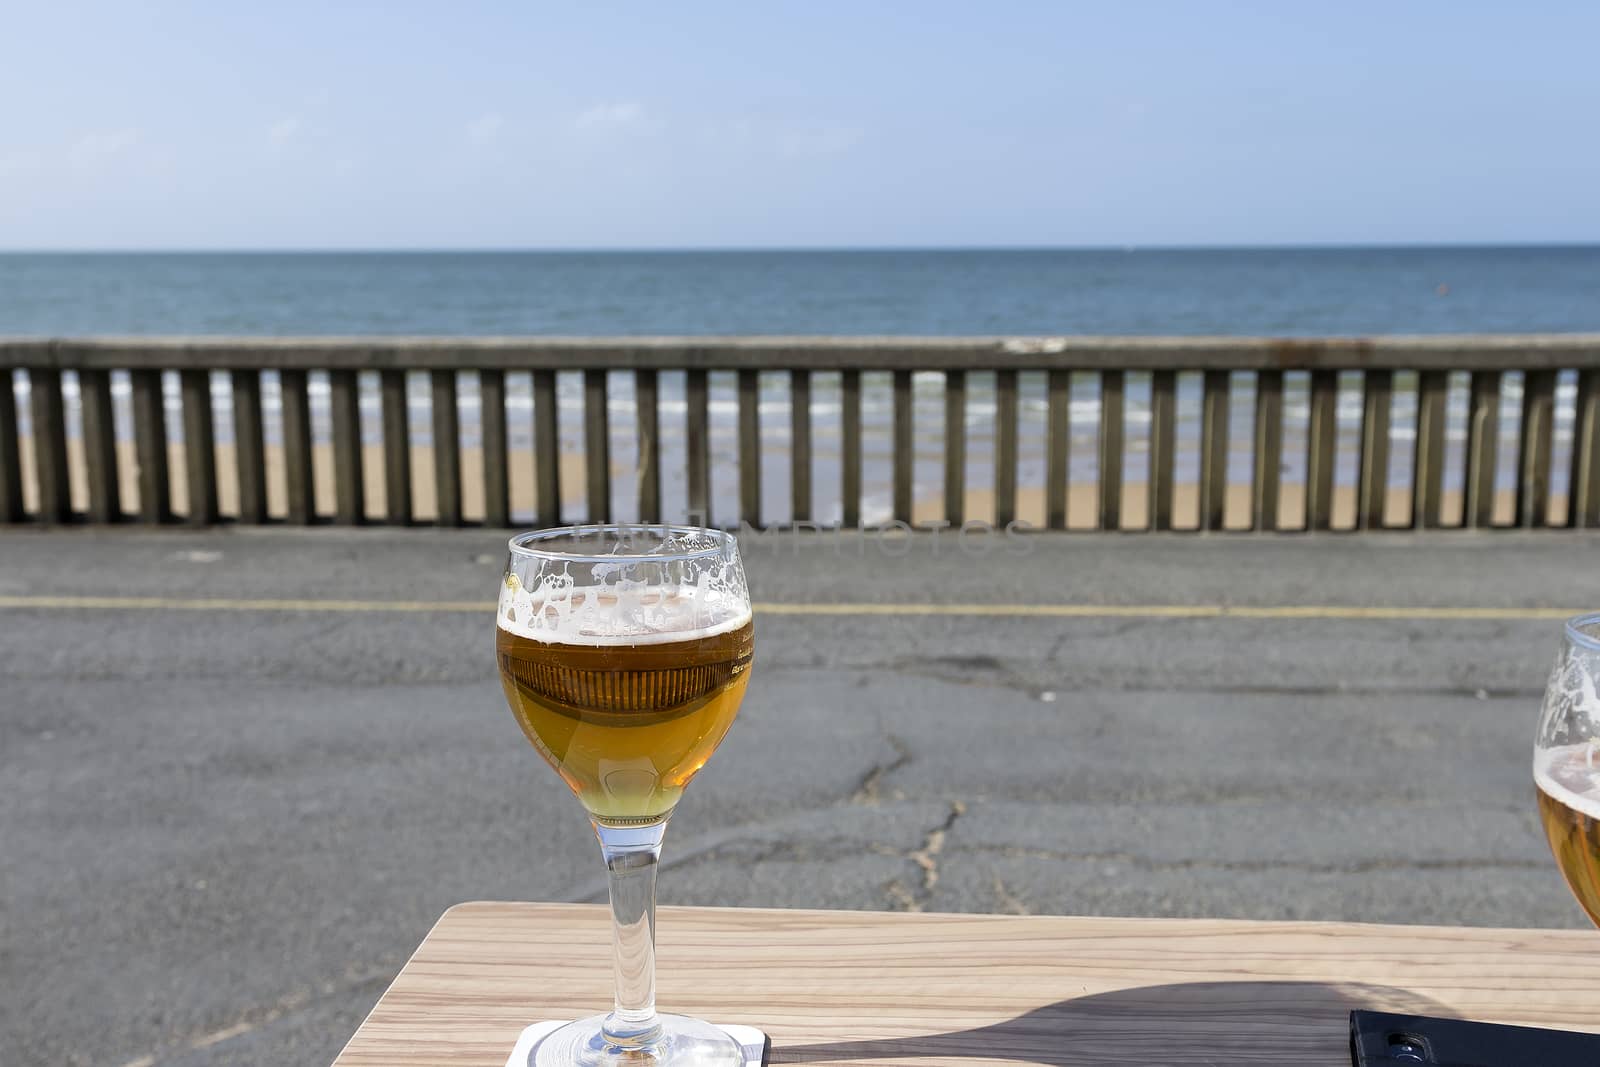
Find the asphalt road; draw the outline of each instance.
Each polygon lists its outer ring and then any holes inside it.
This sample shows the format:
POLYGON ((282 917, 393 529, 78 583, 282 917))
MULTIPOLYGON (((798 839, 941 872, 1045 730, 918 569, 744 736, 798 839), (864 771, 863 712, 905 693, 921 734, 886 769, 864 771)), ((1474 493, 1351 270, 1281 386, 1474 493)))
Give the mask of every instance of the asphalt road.
MULTIPOLYGON (((771 536, 746 545, 754 596, 772 605, 867 605, 836 614, 758 613, 757 670, 738 725, 674 817, 660 896, 675 903, 1582 926, 1535 825, 1529 767, 1534 715, 1560 624, 1505 609, 1600 607, 1600 537, 1556 534, 1251 538, 1035 536, 1012 541, 771 536), (1193 605, 1313 606, 1305 615, 1181 617, 1193 605), (1495 608, 1489 617, 1360 617, 1366 608, 1495 608), (1023 605, 990 614, 917 612, 925 604, 1023 605), (1048 614, 1057 605, 1105 607, 1078 618, 1048 614), (1128 605, 1178 608, 1165 618, 1128 605)), ((499 534, 425 531, 73 531, 0 533, 0 1058, 8 1064, 326 1064, 442 909, 467 898, 600 899, 601 867, 580 809, 519 736, 493 677, 490 618, 470 604, 493 599, 503 555, 499 534), (191 609, 193 599, 452 602, 448 610, 191 609), (164 597, 169 606, 119 607, 129 597, 164 597)))

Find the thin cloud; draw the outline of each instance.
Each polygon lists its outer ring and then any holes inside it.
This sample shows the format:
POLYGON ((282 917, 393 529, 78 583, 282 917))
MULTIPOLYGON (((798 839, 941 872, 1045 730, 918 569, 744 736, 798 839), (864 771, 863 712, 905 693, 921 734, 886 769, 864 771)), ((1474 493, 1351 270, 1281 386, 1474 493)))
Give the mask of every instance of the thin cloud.
POLYGON ((504 125, 504 120, 499 114, 489 113, 474 119, 467 124, 466 129, 467 140, 475 144, 488 144, 496 139, 504 125))
POLYGON ((643 108, 635 101, 620 101, 597 104, 582 111, 575 118, 575 125, 580 128, 611 127, 628 125, 640 121, 644 115, 643 108))
POLYGON ((864 132, 859 128, 841 124, 817 123, 780 132, 777 137, 776 146, 779 155, 794 158, 835 156, 847 152, 861 141, 864 132))
POLYGON ((29 150, 19 150, 4 153, 0 153, 0 178, 4 178, 12 175, 25 173, 37 169, 42 162, 39 153, 29 150))
POLYGON ((118 130, 90 132, 79 137, 69 149, 69 156, 74 163, 91 164, 101 162, 122 153, 136 144, 139 139, 139 130, 132 128, 126 128, 118 130))
POLYGON ((292 140, 299 135, 303 127, 299 118, 290 116, 279 119, 270 125, 267 131, 267 138, 272 145, 280 147, 286 145, 292 140))

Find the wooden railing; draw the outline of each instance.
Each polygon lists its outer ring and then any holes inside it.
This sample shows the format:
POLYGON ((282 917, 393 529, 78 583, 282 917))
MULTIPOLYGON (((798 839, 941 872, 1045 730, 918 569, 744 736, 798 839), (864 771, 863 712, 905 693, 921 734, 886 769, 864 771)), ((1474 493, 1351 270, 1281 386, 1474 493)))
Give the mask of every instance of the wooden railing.
POLYGON ((431 384, 432 521, 464 525, 459 378, 476 375, 480 398, 481 522, 496 527, 512 523, 507 373, 531 375, 533 522, 548 526, 563 521, 557 374, 581 374, 587 518, 662 518, 662 424, 658 410, 661 372, 682 372, 687 414, 682 437, 688 518, 762 526, 762 385, 788 392, 789 522, 807 525, 814 515, 813 386, 819 375, 838 375, 840 499, 827 505, 847 528, 862 524, 863 376, 887 373, 890 391, 888 523, 1018 520, 1019 383, 1044 381, 1043 503, 1033 524, 1051 528, 1249 530, 1600 526, 1600 334, 1303 340, 1172 338, 105 339, 0 341, 0 522, 164 522, 411 523, 416 519, 406 375, 423 371, 431 384), (613 372, 631 372, 636 403, 636 514, 612 516, 609 396, 613 372), (712 515, 710 387, 731 374, 737 399, 737 515, 712 515), (942 375, 942 487, 919 498, 915 481, 913 374, 942 375), (993 376, 993 504, 974 516, 967 484, 969 393, 993 376), (1079 486, 1071 475, 1074 379, 1097 384, 1095 479, 1079 486), (381 415, 382 515, 370 515, 360 407, 362 372, 375 372, 381 415), (176 377, 181 413, 183 515, 174 515, 163 375, 176 377), (1198 480, 1192 487, 1175 480, 1180 401, 1198 399, 1198 480), (1396 501, 1393 402, 1403 386, 1412 399, 1410 486, 1396 501), (232 477, 218 477, 213 373, 226 374, 232 441, 232 477), (1452 450, 1445 432, 1452 388, 1466 395, 1466 436, 1458 490, 1445 477, 1452 450), (1511 468, 1502 479, 1501 407, 1516 379, 1522 385, 1511 468), (1286 384, 1306 397, 1303 455, 1286 453, 1286 384), (314 447, 311 374, 326 374, 330 433, 314 447), (275 373, 279 397, 274 464, 269 464, 262 373, 275 373), (1147 431, 1131 435, 1129 386, 1148 378, 1147 431), (1238 387, 1253 395, 1248 443, 1229 439, 1238 387), (1123 477, 1130 447, 1148 452, 1143 493, 1123 477), (1360 390, 1360 421, 1341 427, 1337 402, 1348 390, 1360 390), (27 384, 29 434, 20 435, 12 371, 27 384), (1229 458, 1249 446, 1249 485, 1229 477, 1229 458), (1355 453, 1354 484, 1336 485, 1339 460, 1355 453), (113 374, 130 393, 119 435, 113 374), (1290 507, 1284 465, 1303 469, 1290 507), (1560 468, 1554 427, 1571 426, 1560 468), (1093 513, 1068 507, 1075 487, 1093 513), (233 505, 223 513, 218 484, 228 484, 233 505), (1551 499, 1557 479, 1567 487, 1559 503, 1551 499), (75 425, 65 398, 76 387, 75 425), (318 513, 318 484, 332 509, 318 513), (332 452, 319 475, 316 450, 332 452), (1352 504, 1336 517, 1335 496, 1352 504))

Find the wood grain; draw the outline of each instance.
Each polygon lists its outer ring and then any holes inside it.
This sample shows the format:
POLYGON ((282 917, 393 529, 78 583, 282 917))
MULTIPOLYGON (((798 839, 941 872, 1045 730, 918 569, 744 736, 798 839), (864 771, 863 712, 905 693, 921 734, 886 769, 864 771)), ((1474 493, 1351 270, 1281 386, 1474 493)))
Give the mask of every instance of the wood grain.
MULTIPOLYGON (((930 1059, 1084 1067, 1107 1065, 1293 1064, 1299 1067, 1347 1067, 1347 1012, 1356 1007, 1600 1031, 1600 936, 1593 932, 1228 921, 859 913, 746 909, 661 908, 658 999, 663 1009, 763 1027, 773 1037, 772 1063, 910 1064, 930 1059)), ((336 1062, 338 1067, 501 1067, 521 1028, 536 1020, 589 1015, 610 1005, 607 917, 601 906, 473 902, 452 909, 443 916, 336 1062)))

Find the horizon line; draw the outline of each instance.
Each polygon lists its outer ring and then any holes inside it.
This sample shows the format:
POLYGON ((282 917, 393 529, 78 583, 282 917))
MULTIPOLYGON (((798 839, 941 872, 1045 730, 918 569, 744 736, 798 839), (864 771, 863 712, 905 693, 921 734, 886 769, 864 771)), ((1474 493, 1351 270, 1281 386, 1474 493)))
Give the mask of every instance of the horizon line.
POLYGON ((813 245, 549 246, 461 246, 193 247, 142 247, 0 248, 0 255, 407 255, 452 254, 508 255, 775 254, 1007 252, 1024 253, 1071 252, 1123 252, 1329 251, 1471 249, 1565 249, 1600 248, 1600 239, 1561 241, 1323 242, 1287 243, 1203 243, 1039 244, 813 245))

